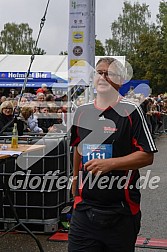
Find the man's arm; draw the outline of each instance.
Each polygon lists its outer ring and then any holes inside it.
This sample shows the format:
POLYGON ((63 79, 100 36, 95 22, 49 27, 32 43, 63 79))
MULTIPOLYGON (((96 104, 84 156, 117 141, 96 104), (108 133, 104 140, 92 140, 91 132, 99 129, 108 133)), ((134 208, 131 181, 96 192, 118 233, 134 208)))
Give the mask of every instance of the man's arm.
POLYGON ((74 169, 73 167, 73 176, 72 191, 72 195, 75 196, 77 181, 77 177, 79 173, 79 167, 81 160, 81 156, 78 151, 76 146, 75 148, 74 146, 74 151, 73 160, 74 164, 73 165, 74 169))
POLYGON ((98 172, 102 172, 102 174, 109 172, 113 170, 135 170, 144 167, 153 163, 153 159, 154 155, 151 151, 150 153, 140 151, 136 151, 136 152, 130 154, 123 157, 119 157, 106 159, 94 159, 87 162, 84 166, 84 167, 87 171, 91 171, 93 174, 97 174, 98 172))

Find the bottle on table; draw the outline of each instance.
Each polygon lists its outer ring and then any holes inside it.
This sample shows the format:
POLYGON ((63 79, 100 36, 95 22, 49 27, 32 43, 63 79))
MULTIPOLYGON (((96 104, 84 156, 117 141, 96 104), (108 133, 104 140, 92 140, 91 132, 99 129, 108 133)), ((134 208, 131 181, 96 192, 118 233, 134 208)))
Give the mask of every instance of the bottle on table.
POLYGON ((17 123, 14 123, 13 131, 12 132, 11 147, 12 148, 18 148, 18 134, 17 123))

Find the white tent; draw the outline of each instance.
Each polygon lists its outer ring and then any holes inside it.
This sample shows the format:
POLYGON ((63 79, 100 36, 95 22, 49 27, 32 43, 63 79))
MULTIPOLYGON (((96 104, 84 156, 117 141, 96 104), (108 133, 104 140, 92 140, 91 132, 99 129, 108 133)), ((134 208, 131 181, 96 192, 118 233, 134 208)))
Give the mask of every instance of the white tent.
MULTIPOLYGON (((36 55, 31 68, 31 72, 49 72, 67 81, 68 79, 68 55, 36 55)), ((27 72, 30 63, 31 55, 0 55, 0 72, 27 72)), ((124 64, 125 62, 125 57, 123 56, 115 56, 113 57, 119 60, 124 64)), ((99 58, 102 56, 95 56, 95 65, 99 58)))
MULTIPOLYGON (((33 62, 31 69, 32 72, 40 72, 44 71, 45 72, 49 72, 56 73, 63 63, 67 56, 61 55, 36 55, 33 62)), ((10 72, 8 71, 15 72, 26 72, 29 66, 31 55, 0 55, 0 72, 10 72)))

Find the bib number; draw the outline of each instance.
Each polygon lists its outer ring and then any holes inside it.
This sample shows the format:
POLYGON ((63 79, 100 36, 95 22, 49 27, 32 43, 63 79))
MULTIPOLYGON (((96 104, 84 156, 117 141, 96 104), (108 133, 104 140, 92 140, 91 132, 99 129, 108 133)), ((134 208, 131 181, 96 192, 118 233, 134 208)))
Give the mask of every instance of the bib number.
POLYGON ((112 144, 100 144, 102 145, 94 144, 83 144, 82 157, 83 155, 83 164, 84 164, 89 161, 93 159, 104 159, 111 158, 112 156, 112 144))

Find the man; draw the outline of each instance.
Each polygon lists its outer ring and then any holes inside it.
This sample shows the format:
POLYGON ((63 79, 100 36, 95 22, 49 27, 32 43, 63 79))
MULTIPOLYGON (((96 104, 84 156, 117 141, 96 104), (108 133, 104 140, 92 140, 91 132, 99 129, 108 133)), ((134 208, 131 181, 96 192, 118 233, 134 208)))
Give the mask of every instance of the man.
POLYGON ((46 95, 48 91, 47 86, 44 82, 41 86, 41 88, 38 88, 36 92, 36 94, 41 93, 45 94, 46 95))
POLYGON ((140 194, 138 186, 139 176, 139 168, 152 164, 153 160, 153 153, 157 151, 143 114, 141 108, 126 99, 121 99, 118 93, 119 88, 123 81, 121 65, 114 58, 101 58, 96 65, 95 87, 97 91, 97 96, 94 102, 79 107, 75 114, 71 137, 71 145, 74 146, 74 169, 73 173, 74 179, 72 188, 72 192, 74 197, 74 208, 69 233, 69 252, 92 252, 96 251, 115 252, 134 252, 136 238, 140 228, 140 220, 141 216, 140 209, 140 194))

